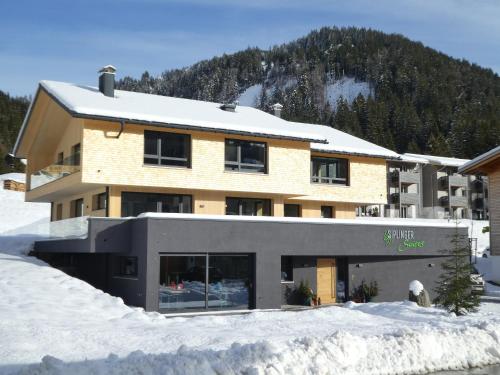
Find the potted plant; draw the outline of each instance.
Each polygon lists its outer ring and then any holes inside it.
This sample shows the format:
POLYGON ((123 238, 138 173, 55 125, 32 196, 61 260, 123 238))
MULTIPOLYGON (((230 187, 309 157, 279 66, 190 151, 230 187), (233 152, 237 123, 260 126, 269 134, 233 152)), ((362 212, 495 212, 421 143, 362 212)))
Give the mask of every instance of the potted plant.
POLYGON ((297 289, 297 295, 300 303, 305 306, 312 306, 313 304, 313 298, 314 294, 307 281, 301 281, 299 286, 297 289))
POLYGON ((360 303, 371 302, 373 298, 378 295, 378 285, 376 281, 373 281, 368 284, 363 280, 359 286, 354 289, 353 294, 353 301, 360 303))

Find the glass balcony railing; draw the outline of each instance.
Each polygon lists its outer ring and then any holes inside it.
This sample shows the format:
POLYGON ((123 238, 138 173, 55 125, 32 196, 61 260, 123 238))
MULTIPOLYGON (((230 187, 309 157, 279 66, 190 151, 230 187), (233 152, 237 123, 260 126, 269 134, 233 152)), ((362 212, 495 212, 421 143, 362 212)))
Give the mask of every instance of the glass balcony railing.
POLYGON ((30 190, 34 189, 72 174, 80 171, 80 154, 74 154, 57 163, 48 166, 30 175, 30 190))

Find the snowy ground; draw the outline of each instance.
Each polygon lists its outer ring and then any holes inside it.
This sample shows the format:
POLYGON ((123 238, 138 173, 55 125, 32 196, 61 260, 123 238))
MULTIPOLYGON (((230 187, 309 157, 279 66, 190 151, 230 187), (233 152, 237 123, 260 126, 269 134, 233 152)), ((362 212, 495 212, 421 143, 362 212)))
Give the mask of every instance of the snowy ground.
MULTIPOLYGON (((21 254, 31 245, 30 222, 35 229, 40 218, 30 214, 30 209, 43 211, 41 206, 23 206, 24 218, 13 212, 24 236, 0 234, 0 370, 0 374, 241 374, 408 374, 500 363, 500 304, 483 304, 479 313, 459 318, 434 308, 420 308, 409 302, 362 304, 349 303, 344 307, 328 307, 304 311, 257 311, 247 314, 224 316, 169 317, 125 306, 121 299, 110 296, 35 259, 21 254)), ((8 200, 18 200, 17 204, 22 205, 17 196, 3 190, 0 207, 8 200)), ((17 231, 10 227, 9 233, 17 231)))

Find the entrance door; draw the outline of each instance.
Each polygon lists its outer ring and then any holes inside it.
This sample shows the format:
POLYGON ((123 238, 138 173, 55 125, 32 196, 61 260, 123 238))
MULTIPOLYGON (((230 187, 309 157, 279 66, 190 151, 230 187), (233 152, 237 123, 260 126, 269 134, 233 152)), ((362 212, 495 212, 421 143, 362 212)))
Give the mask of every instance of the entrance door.
POLYGON ((336 263, 334 258, 317 258, 317 294, 320 299, 322 304, 335 303, 336 301, 336 282, 337 276, 336 263))

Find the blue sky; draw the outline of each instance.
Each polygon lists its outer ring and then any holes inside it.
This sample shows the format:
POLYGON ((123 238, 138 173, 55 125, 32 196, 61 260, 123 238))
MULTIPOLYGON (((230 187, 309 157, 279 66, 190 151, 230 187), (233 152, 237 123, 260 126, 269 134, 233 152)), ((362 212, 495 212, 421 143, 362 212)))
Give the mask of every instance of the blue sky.
POLYGON ((118 67, 118 78, 127 75, 138 77, 145 69, 155 75, 167 69, 187 66, 200 60, 254 46, 265 48, 292 40, 322 26, 358 26, 399 33, 457 58, 464 58, 500 73, 500 0, 307 0, 243 0, 47 0, 2 0, 0 4, 0 89, 14 95, 33 94, 38 81, 44 79, 60 80, 95 85, 97 81, 97 69, 110 63, 118 67))

